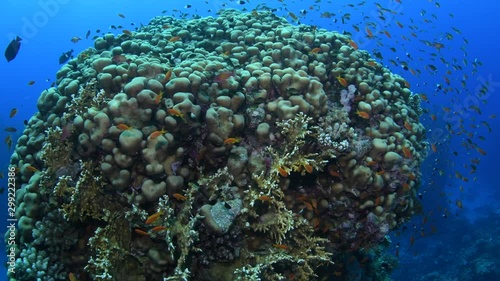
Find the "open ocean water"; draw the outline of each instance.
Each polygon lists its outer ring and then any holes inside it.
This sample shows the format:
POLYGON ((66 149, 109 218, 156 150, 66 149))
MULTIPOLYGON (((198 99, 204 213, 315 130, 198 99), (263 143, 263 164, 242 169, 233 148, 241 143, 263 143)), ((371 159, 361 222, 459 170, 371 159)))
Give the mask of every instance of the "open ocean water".
MULTIPOLYGON (((10 158, 29 120, 37 111, 37 101, 42 91, 56 85, 56 74, 68 59, 77 58, 81 52, 94 45, 95 38, 107 33, 118 35, 135 31, 156 16, 168 16, 186 20, 211 16, 217 19, 219 11, 226 9, 238 9, 257 16, 265 11, 284 18, 293 25, 303 25, 306 31, 325 29, 349 36, 359 50, 366 50, 375 61, 403 77, 412 92, 420 95, 423 112, 419 119, 425 128, 428 155, 419 168, 420 186, 413 193, 422 205, 407 222, 390 231, 382 254, 393 256, 392 263, 378 263, 379 268, 390 271, 390 279, 403 281, 432 280, 500 280, 500 187, 496 178, 499 172, 497 160, 500 155, 495 145, 500 138, 499 99, 500 84, 498 39, 500 2, 491 0, 471 1, 401 0, 362 1, 325 0, 309 1, 224 1, 168 1, 164 0, 132 1, 91 1, 61 0, 19 1, 7 0, 2 2, 0 34, 0 46, 5 48, 18 36, 22 39, 17 55, 9 63, 5 58, 0 64, 2 86, 0 110, 0 139, 5 140, 0 146, 0 195, 1 233, 5 234, 13 221, 9 221, 8 188, 10 158)), ((318 280, 379 280, 368 272, 373 271, 374 253, 367 254, 373 244, 364 249, 356 248, 351 250, 365 252, 332 267, 330 272, 318 270, 318 280)), ((46 275, 38 280, 97 280, 84 273, 82 263, 78 271, 75 267, 62 269, 64 279, 46 275)), ((22 242, 6 238, 6 245, 1 245, 5 273, 10 266, 8 262, 11 244, 22 242)), ((277 267, 286 280, 301 280, 297 272, 277 267)), ((274 247, 293 252, 293 246, 274 243, 274 247)), ((34 275, 20 274, 17 280, 36 280, 34 275)), ((7 280, 6 274, 2 272, 0 280, 7 280)), ((324 232, 328 233, 330 226, 324 225, 324 232)), ((172 268, 163 273, 166 278, 172 268)), ((211 280, 198 277, 192 280, 211 280)), ((224 81, 228 77, 216 76, 224 81)))

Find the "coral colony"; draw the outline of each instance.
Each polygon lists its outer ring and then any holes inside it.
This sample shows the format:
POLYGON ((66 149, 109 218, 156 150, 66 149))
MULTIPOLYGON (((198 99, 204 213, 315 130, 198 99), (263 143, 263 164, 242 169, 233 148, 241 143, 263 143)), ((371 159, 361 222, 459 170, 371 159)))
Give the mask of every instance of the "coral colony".
POLYGON ((412 216, 420 208, 415 194, 420 182, 419 167, 426 155, 425 128, 418 122, 421 111, 419 97, 411 92, 405 80, 372 59, 367 52, 357 49, 348 36, 325 30, 293 25, 267 11, 244 13, 234 10, 224 10, 219 17, 179 20, 169 17, 157 17, 137 31, 97 38, 94 45, 66 63, 57 73, 57 85, 44 91, 37 102, 38 109, 17 144, 11 162, 18 170, 16 249, 15 272, 9 275, 10 280, 69 280, 156 280, 316 280, 319 275, 346 280, 357 271, 381 279, 384 273, 378 249, 387 242, 386 234, 412 216))

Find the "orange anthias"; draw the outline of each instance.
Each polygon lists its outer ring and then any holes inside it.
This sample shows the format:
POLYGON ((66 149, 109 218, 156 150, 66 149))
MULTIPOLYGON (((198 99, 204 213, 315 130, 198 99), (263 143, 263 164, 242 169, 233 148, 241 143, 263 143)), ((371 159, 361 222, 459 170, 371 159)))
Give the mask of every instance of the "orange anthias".
POLYGON ((232 138, 228 138, 224 140, 224 144, 234 144, 240 142, 240 138, 236 138, 230 137, 232 138))
POLYGON ((358 110, 356 113, 358 116, 364 119, 370 119, 370 115, 368 113, 361 111, 358 110))
POLYGON ((155 222, 163 213, 164 212, 158 212, 150 216, 146 219, 145 224, 151 224, 155 222))
POLYGON ((154 131, 156 132, 151 133, 150 137, 151 139, 155 139, 161 135, 162 135, 166 133, 166 130, 162 129, 163 130, 154 131))
POLYGON ((163 97, 163 91, 160 90, 160 93, 156 96, 154 100, 155 104, 156 104, 158 105, 163 97))
POLYGON ((349 45, 355 49, 356 50, 358 50, 358 46, 353 40, 349 40, 349 45))
POLYGON ((345 78, 340 77, 340 74, 336 77, 338 81, 343 87, 347 87, 348 83, 345 78))

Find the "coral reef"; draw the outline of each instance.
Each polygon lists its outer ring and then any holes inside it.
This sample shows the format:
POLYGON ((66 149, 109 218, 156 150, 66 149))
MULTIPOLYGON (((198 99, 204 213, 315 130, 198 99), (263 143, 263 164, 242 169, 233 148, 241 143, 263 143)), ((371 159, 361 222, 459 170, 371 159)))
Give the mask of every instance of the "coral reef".
POLYGON ((322 29, 314 30, 292 25, 267 10, 248 13, 227 9, 216 18, 180 20, 169 17, 156 17, 148 24, 129 34, 106 34, 96 39, 93 46, 63 66, 57 74, 57 86, 43 91, 38 102, 39 112, 31 118, 11 158, 11 165, 19 169, 17 182, 22 183, 16 194, 19 234, 17 244, 19 271, 9 276, 10 280, 65 280, 70 273, 80 280, 314 280, 320 276, 334 276, 339 280, 349 280, 348 271, 340 269, 347 255, 357 258, 368 254, 366 250, 383 242, 387 233, 402 224, 418 210, 419 167, 426 155, 425 129, 419 122, 419 99, 407 87, 404 79, 371 60, 368 53, 351 47, 347 36, 322 29), (43 238, 52 235, 63 236, 57 244, 43 238))

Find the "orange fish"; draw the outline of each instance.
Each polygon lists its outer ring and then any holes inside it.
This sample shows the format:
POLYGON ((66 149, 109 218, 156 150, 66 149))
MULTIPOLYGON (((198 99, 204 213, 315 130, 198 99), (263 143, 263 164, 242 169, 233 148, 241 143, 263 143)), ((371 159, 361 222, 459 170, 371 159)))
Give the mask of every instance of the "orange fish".
POLYGON ((338 81, 343 87, 347 87, 348 83, 345 78, 340 77, 340 74, 336 77, 338 81))
POLYGON ((173 197, 176 199, 180 201, 184 201, 187 200, 187 197, 179 193, 175 193, 174 192, 173 197))
POLYGON ((162 231, 167 229, 167 227, 163 226, 157 226, 151 229, 153 232, 157 232, 162 231))
POLYGON ((372 32, 368 27, 365 27, 365 30, 368 38, 372 38, 373 37, 373 33, 372 32))
POLYGON ((26 170, 30 172, 36 172, 39 170, 35 167, 30 165, 26 167, 26 170))
POLYGON ((443 77, 444 81, 449 85, 450 85, 450 81, 448 77, 444 76, 443 77))
POLYGON ((386 30, 384 30, 384 34, 389 38, 391 38, 391 34, 386 30))
POLYGON ((415 240, 414 236, 411 236, 410 239, 410 247, 412 247, 415 241, 415 240))
POLYGON ((321 52, 321 48, 317 47, 313 49, 308 53, 311 54, 317 54, 320 50, 321 52))
POLYGON ((437 119, 436 115, 432 114, 430 116, 433 121, 436 121, 437 119))
POLYGON ((427 102, 428 100, 428 98, 426 94, 421 94, 419 95, 421 99, 427 102))
POLYGON ((32 80, 28 82, 28 86, 29 84, 30 86, 36 83, 34 82, 36 81, 32 80))
POLYGON ((294 13, 290 12, 289 13, 290 17, 294 20, 297 21, 298 19, 298 18, 294 13))
POLYGON ((356 50, 358 50, 358 46, 353 40, 349 40, 349 45, 355 49, 356 50))
POLYGON ((281 176, 284 177, 288 177, 289 173, 283 168, 282 167, 278 167, 278 171, 281 176))
POLYGON ((444 44, 436 42, 433 44, 433 48, 434 46, 438 51, 442 48, 444 48, 444 44))
POLYGON ((173 108, 169 108, 168 110, 167 108, 167 112, 173 116, 179 117, 182 118, 184 117, 183 113, 178 110, 173 108))
POLYGON ((456 203, 457 207, 461 209, 462 207, 463 209, 463 205, 461 200, 457 200, 456 203))
POLYGON ((140 229, 134 229, 134 232, 140 235, 147 236, 148 236, 150 235, 146 232, 140 229))
POLYGON ((271 199, 271 197, 267 195, 263 195, 259 197, 258 200, 265 201, 270 201, 271 199))
POLYGON ((305 164, 304 167, 305 169, 308 173, 312 173, 313 171, 313 167, 309 164, 305 164))
POLYGON ((437 148, 434 142, 433 144, 432 142, 431 147, 433 152, 436 153, 437 152, 437 148))
POLYGON ((133 128, 127 125, 122 123, 123 124, 118 124, 116 127, 120 130, 130 130, 133 128))
POLYGON ((158 212, 150 216, 146 219, 145 224, 151 224, 155 222, 163 213, 164 212, 158 212))
POLYGON ((231 71, 232 72, 227 71, 225 72, 220 73, 214 77, 214 82, 219 83, 225 82, 227 80, 231 77, 235 75, 235 73, 231 71))
POLYGON ((172 74, 172 69, 169 69, 166 73, 165 75, 164 82, 165 83, 169 82, 171 78, 172 74))
POLYGON ((486 151, 478 147, 476 148, 479 153, 484 156, 487 154, 486 151))
POLYGON ((334 177, 341 177, 341 174, 337 171, 336 171, 332 168, 330 169, 329 170, 329 174, 334 177))
POLYGON ((176 36, 173 37, 168 40, 168 42, 176 42, 182 39, 180 38, 182 37, 176 36))
POLYGON ((369 61, 365 63, 367 64, 365 65, 371 66, 372 67, 377 65, 378 64, 374 61, 369 61))
POLYGON ((364 119, 370 119, 370 115, 368 113, 361 111, 357 110, 359 111, 356 111, 356 114, 360 117, 364 119))
POLYGON ((161 89, 159 95, 158 93, 154 100, 154 102, 157 106, 159 104, 163 97, 163 92, 161 89))
POLYGON ((283 244, 273 244, 273 247, 284 250, 287 250, 288 248, 288 246, 283 244))
POLYGON ((228 138, 224 140, 224 144, 235 144, 239 142, 240 142, 240 138, 234 138, 230 137, 232 138, 228 138))
POLYGON ((403 190, 405 191, 409 191, 410 189, 410 185, 409 184, 405 182, 403 185, 403 190))
POLYGON ((70 281, 77 281, 77 279, 74 273, 73 274, 72 272, 68 274, 68 277, 70 281))
POLYGON ((402 147, 403 153, 405 158, 411 158, 411 151, 405 146, 402 147))
POLYGON ((401 28, 403 28, 404 25, 398 21, 396 21, 396 24, 401 28))
POLYGON ((133 33, 129 30, 125 29, 121 31, 126 35, 131 36, 132 34, 133 33))
POLYGON ((404 122, 404 127, 409 131, 413 130, 412 129, 412 128, 411 124, 407 121, 404 122))
POLYGON ((409 82, 405 80, 404 82, 405 86, 405 87, 409 89, 411 86, 409 82))
POLYGON ((161 135, 165 134, 166 132, 166 130, 162 129, 163 130, 158 130, 152 133, 151 132, 150 139, 155 139, 161 135))
POLYGON ((12 109, 9 116, 10 118, 14 117, 17 113, 18 109, 17 111, 17 108, 12 108, 12 109))

